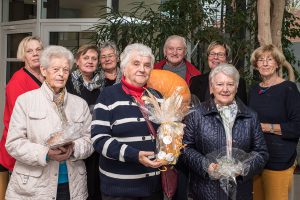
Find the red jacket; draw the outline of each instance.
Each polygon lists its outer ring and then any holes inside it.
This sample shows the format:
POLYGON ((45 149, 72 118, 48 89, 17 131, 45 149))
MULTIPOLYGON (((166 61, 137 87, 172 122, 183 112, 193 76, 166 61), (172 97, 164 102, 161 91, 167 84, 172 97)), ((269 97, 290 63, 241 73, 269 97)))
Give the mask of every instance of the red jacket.
MULTIPOLYGON (((184 60, 185 62, 186 67, 187 67, 185 79, 188 85, 190 85, 190 79, 194 76, 201 75, 201 73, 196 67, 186 60, 184 60)), ((164 59, 159 62, 154 64, 154 69, 162 69, 164 65, 165 65, 167 61, 164 59)))
POLYGON ((6 91, 5 96, 6 94, 4 113, 3 121, 4 123, 4 128, 1 141, 0 142, 0 164, 4 167, 12 171, 15 163, 15 159, 10 156, 7 152, 5 146, 10 119, 14 106, 17 97, 26 92, 29 91, 39 88, 40 86, 37 82, 32 79, 28 73, 24 71, 24 67, 16 72, 14 74, 8 83, 6 87, 6 91))

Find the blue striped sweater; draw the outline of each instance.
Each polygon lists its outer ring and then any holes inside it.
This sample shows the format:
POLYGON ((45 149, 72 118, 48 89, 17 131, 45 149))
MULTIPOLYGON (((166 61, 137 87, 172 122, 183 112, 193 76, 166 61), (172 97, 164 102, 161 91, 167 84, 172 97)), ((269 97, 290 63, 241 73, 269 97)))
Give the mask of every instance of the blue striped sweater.
MULTIPOLYGON (((147 124, 141 112, 131 96, 125 93, 122 88, 121 84, 117 84, 110 87, 104 88, 97 100, 94 110, 91 133, 94 148, 100 155, 99 165, 101 186, 101 192, 106 195, 112 196, 133 197, 145 197, 157 192, 161 191, 160 174, 159 170, 146 167, 139 163, 138 158, 139 151, 155 151, 155 140, 153 140, 148 130, 147 124)), ((157 125, 153 124, 156 129, 157 125)))

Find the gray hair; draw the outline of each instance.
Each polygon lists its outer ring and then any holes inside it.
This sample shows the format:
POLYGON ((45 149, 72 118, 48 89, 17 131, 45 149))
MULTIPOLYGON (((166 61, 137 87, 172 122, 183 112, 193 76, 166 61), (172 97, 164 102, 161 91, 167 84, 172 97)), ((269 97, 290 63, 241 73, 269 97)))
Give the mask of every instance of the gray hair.
POLYGON ((139 53, 137 54, 144 57, 150 57, 151 61, 151 68, 153 68, 154 62, 154 56, 152 52, 151 48, 143 44, 139 43, 133 43, 135 44, 131 44, 125 47, 124 51, 121 53, 120 58, 120 66, 122 71, 124 71, 125 67, 126 67, 133 52, 139 53))
POLYGON ((100 57, 101 55, 101 50, 103 49, 110 48, 114 50, 116 57, 120 56, 119 55, 119 52, 115 43, 111 41, 106 41, 100 45, 100 57))
POLYGON ((218 74, 221 73, 225 74, 225 75, 233 78, 236 84, 236 87, 238 87, 240 76, 238 71, 232 64, 224 63, 219 65, 213 69, 212 70, 209 75, 209 81, 210 85, 212 85, 214 77, 218 74))
POLYGON ((69 50, 62 46, 51 45, 47 47, 46 47, 44 51, 42 53, 40 59, 41 66, 45 67, 43 68, 48 68, 50 61, 53 58, 65 58, 68 60, 70 68, 71 69, 74 62, 74 57, 70 50, 69 50))
POLYGON ((163 47, 164 51, 166 49, 168 44, 171 40, 176 39, 181 40, 183 44, 185 49, 187 49, 187 45, 186 40, 184 37, 177 35, 172 35, 170 36, 166 39, 166 40, 164 44, 164 49, 163 47))

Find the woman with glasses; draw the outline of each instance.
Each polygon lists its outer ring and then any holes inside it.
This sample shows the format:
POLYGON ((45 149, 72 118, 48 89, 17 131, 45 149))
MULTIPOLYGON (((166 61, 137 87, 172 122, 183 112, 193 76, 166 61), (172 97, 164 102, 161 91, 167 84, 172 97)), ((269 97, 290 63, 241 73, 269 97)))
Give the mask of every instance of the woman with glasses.
POLYGON ((44 78, 41 74, 40 67, 40 54, 43 49, 42 41, 38 37, 34 36, 28 36, 23 39, 20 43, 18 47, 17 56, 18 59, 24 62, 25 66, 14 73, 14 74, 8 83, 6 87, 5 96, 5 108, 3 120, 4 122, 4 128, 0 145, 0 199, 4 199, 5 192, 8 181, 8 171, 12 171, 15 163, 15 159, 8 154, 6 150, 5 145, 7 134, 12 113, 17 97, 22 94, 29 91, 39 88, 44 80, 44 78))
POLYGON ((10 155, 16 159, 15 166, 12 173, 5 197, 6 200, 45 199, 68 200, 72 199, 80 200, 87 199, 88 194, 87 192, 86 169, 83 160, 89 156, 93 151, 90 134, 91 116, 87 103, 81 98, 71 94, 66 91, 65 87, 74 59, 72 53, 62 46, 49 46, 41 53, 40 60, 40 66, 41 73, 45 78, 45 80, 40 88, 20 95, 16 101, 11 118, 5 146, 10 155), (64 136, 73 134, 76 129, 81 138, 75 139, 67 143, 63 143, 64 136), (48 146, 56 143, 61 144, 58 146, 48 146))
POLYGON ((249 106, 257 112, 267 145, 270 157, 263 172, 254 179, 254 200, 287 200, 289 190, 291 186, 295 166, 296 154, 296 147, 299 139, 300 121, 300 94, 296 86, 293 82, 287 81, 279 76, 279 71, 285 61, 284 55, 273 45, 267 45, 258 48, 251 54, 251 63, 261 76, 261 82, 254 85, 249 92, 249 106))
MULTIPOLYGON (((201 102, 203 102, 209 99, 211 94, 209 87, 209 72, 220 64, 226 63, 230 63, 231 51, 230 47, 226 44, 219 41, 214 41, 208 46, 207 50, 207 54, 208 64, 210 70, 206 73, 198 76, 192 77, 190 87, 191 93, 197 96, 201 102)), ((238 88, 237 95, 246 105, 247 101, 246 84, 244 80, 241 78, 239 82, 239 86, 238 88)))
POLYGON ((121 71, 117 65, 117 64, 119 60, 119 54, 116 46, 115 43, 111 42, 112 41, 108 41, 103 43, 100 47, 100 60, 101 68, 100 73, 104 80, 105 87, 108 86, 112 85, 121 81, 122 75, 121 71))

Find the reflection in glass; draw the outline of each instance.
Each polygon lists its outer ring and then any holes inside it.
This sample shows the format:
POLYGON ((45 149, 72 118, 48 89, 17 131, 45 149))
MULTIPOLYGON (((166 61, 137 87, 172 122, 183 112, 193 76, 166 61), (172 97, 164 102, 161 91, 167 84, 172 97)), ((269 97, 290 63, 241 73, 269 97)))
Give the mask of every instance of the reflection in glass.
MULTIPOLYGON (((107 5, 107 0, 42 0, 42 18, 48 18, 46 19, 53 18, 97 18, 97 16, 99 16, 101 8, 106 7, 107 5)), ((104 8, 103 12, 106 11, 104 8)))
POLYGON ((7 1, 2 1, 3 3, 3 21, 14 21, 32 19, 36 19, 37 7, 37 0, 9 0, 9 2, 7 1), (8 9, 8 14, 7 12, 8 9))
POLYGON ((31 33, 19 33, 15 34, 8 34, 7 37, 7 58, 16 58, 17 56, 17 52, 18 46, 21 40, 26 37, 31 35, 31 33))
POLYGON ((21 68, 24 67, 24 62, 7 62, 6 67, 6 83, 8 83, 8 82, 16 71, 17 71, 21 68))
POLYGON ((49 44, 52 45, 60 45, 65 47, 72 51, 73 53, 77 51, 77 50, 81 45, 86 44, 95 43, 92 39, 95 35, 97 33, 93 32, 50 32, 50 39, 49 44))

